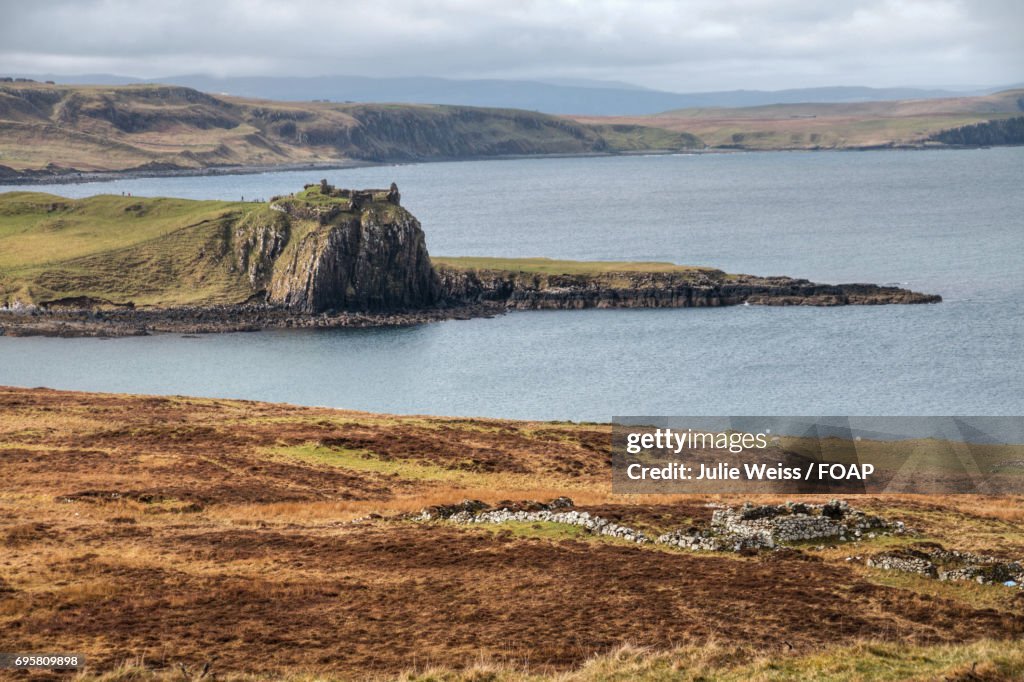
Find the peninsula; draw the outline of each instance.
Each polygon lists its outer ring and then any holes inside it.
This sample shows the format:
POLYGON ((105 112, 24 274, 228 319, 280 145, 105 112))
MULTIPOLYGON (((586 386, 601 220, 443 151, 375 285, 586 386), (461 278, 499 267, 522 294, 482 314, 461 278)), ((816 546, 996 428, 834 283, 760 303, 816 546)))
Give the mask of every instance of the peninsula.
POLYGON ((742 304, 831 306, 854 304, 936 303, 941 297, 872 284, 819 284, 801 279, 728 274, 716 269, 661 263, 551 261, 546 259, 430 258, 420 222, 403 207, 396 184, 387 189, 350 190, 336 188, 324 181, 266 202, 203 201, 102 195, 76 200, 31 191, 0 194, 0 335, 132 335, 159 332, 194 333, 292 327, 383 326, 497 314, 510 310, 606 308, 669 308, 725 306, 742 304))

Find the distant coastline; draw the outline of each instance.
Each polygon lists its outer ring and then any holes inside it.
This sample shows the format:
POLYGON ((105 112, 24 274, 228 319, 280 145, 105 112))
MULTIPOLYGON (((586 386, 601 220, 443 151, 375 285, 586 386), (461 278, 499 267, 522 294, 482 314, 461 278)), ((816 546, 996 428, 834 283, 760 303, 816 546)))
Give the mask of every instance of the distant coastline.
POLYGON ((283 172, 318 171, 428 164, 533 159, 609 158, 646 156, 713 155, 780 153, 808 153, 907 152, 939 150, 989 149, 999 147, 1024 146, 1016 143, 1003 145, 916 145, 805 149, 753 149, 721 147, 692 150, 654 150, 638 151, 454 157, 402 162, 343 160, 309 163, 243 166, 216 166, 201 168, 153 169, 134 169, 103 171, 84 171, 70 170, 49 174, 44 171, 0 176, 0 187, 28 187, 46 185, 68 185, 150 178, 238 176, 283 172))
POLYGON ((681 109, 648 116, 618 117, 554 115, 527 110, 441 105, 269 101, 212 95, 178 85, 71 86, 19 81, 0 84, 0 183, 14 185, 74 183, 140 177, 177 177, 359 167, 365 165, 499 159, 585 157, 773 151, 872 150, 982 147, 1024 144, 1024 90, 1011 90, 985 96, 927 100, 772 105, 741 108, 681 109))

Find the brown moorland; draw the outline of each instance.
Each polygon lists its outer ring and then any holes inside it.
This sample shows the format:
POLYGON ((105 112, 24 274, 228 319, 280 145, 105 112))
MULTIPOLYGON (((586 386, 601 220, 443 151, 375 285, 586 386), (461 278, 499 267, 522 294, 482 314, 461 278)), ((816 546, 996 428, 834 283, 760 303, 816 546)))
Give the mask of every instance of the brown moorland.
POLYGON ((847 556, 925 539, 953 548, 1019 555, 1024 552, 1021 498, 869 497, 850 499, 856 506, 910 524, 917 536, 868 538, 856 547, 829 543, 749 556, 635 545, 558 524, 461 525, 413 520, 406 512, 474 497, 489 502, 571 496, 579 508, 656 533, 708 520, 712 503, 738 503, 744 498, 614 495, 609 478, 608 425, 382 415, 231 400, 93 394, 0 387, 0 651, 77 651, 90 659, 87 674, 117 679, 197 677, 206 663, 220 676, 462 679, 520 679, 538 674, 571 679, 682 678, 682 670, 711 679, 857 679, 924 671, 951 679, 1005 679, 1024 670, 1024 607, 1019 590, 968 582, 946 583, 871 569, 847 556))
POLYGON ((658 130, 685 131, 698 137, 709 147, 725 149, 766 150, 795 149, 868 149, 872 148, 944 146, 945 138, 943 132, 992 121, 1019 120, 1024 114, 1024 90, 1011 90, 984 96, 921 100, 881 101, 842 104, 826 103, 781 104, 735 108, 699 108, 675 110, 648 116, 606 117, 576 116, 572 118, 581 123, 607 126, 649 126, 658 130))

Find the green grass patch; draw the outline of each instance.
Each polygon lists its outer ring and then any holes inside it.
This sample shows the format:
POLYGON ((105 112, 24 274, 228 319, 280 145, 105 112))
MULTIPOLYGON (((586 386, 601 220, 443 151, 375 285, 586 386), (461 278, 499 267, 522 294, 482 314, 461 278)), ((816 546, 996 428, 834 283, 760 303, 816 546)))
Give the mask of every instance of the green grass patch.
POLYGON ((31 192, 0 193, 0 268, 7 270, 59 262, 137 245, 191 226, 212 222, 253 209, 254 205, 236 202, 205 201, 165 198, 147 198, 101 195, 80 199, 69 199, 50 194, 31 192))
POLYGON ((685 132, 680 132, 652 126, 624 124, 595 124, 590 126, 599 133, 616 152, 677 151, 703 149, 705 145, 699 137, 685 132))
POLYGON ((11 192, 0 196, 0 303, 38 303, 67 298, 84 297, 119 304, 153 305, 222 304, 242 302, 254 293, 236 249, 235 239, 281 218, 262 204, 103 195, 76 200, 41 193, 11 192))
POLYGON ((666 262, 606 261, 589 261, 557 260, 539 257, 534 258, 449 257, 444 256, 430 259, 436 267, 445 267, 461 270, 485 270, 556 275, 593 275, 613 273, 692 273, 699 272, 714 273, 721 272, 713 268, 673 264, 666 262))
MULTIPOLYGON (((497 534, 507 533, 517 537, 552 540, 556 541, 565 540, 595 539, 601 537, 589 533, 581 526, 552 522, 517 522, 496 523, 485 523, 468 525, 465 527, 486 529, 497 534)), ((614 539, 607 536, 608 540, 614 539)))
POLYGON ((816 680, 824 682, 850 682, 870 680, 983 679, 1020 679, 1024 672, 1024 646, 1019 642, 978 642, 974 644, 915 647, 889 643, 867 644, 839 649, 825 649, 815 654, 789 658, 778 656, 722 672, 711 678, 725 682, 770 682, 796 680, 816 680), (972 671, 977 677, 967 675, 972 671))
POLYGON ((485 487, 494 485, 498 479, 507 485, 517 483, 525 487, 536 482, 524 475, 479 473, 455 468, 448 468, 421 461, 408 459, 387 459, 367 450, 324 447, 312 444, 271 449, 270 455, 300 460, 308 463, 332 466, 354 471, 396 477, 405 481, 435 482, 468 487, 485 487))

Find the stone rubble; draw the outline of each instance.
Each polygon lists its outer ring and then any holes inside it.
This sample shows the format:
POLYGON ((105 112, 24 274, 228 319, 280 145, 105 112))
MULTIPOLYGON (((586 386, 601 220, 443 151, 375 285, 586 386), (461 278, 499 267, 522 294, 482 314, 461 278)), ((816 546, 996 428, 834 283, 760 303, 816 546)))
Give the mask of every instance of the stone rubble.
POLYGON ((905 526, 900 522, 889 523, 882 519, 851 508, 845 501, 834 500, 824 505, 803 504, 767 505, 756 506, 746 502, 741 508, 723 508, 714 510, 709 530, 680 530, 660 536, 657 542, 687 549, 719 551, 735 551, 773 549, 779 545, 825 538, 837 539, 841 541, 858 540, 868 531, 905 532, 905 526))
MULTIPOLYGON (((592 534, 613 537, 639 544, 652 543, 699 551, 738 552, 781 549, 785 545, 823 539, 855 542, 882 534, 903 535, 910 532, 902 522, 886 520, 852 508, 843 500, 834 500, 822 505, 795 503, 780 505, 754 505, 749 502, 738 508, 715 504, 710 527, 681 529, 651 539, 642 532, 586 512, 573 509, 573 501, 565 496, 549 502, 501 502, 495 508, 479 500, 466 500, 457 504, 428 507, 412 518, 421 521, 443 520, 463 524, 497 524, 513 522, 549 522, 582 527, 592 534)), ((846 561, 864 561, 869 567, 917 574, 940 580, 973 580, 979 583, 1024 586, 1024 563, 1004 562, 993 557, 946 549, 934 543, 919 543, 912 546, 884 551, 865 558, 859 555, 846 557, 846 561)))
POLYGON ((912 546, 890 550, 867 557, 866 565, 873 568, 898 571, 917 574, 943 581, 972 580, 981 584, 1006 584, 1010 583, 1014 586, 1024 584, 1024 565, 1017 561, 1005 562, 993 557, 946 549, 939 545, 931 543, 922 543, 912 546))
POLYGON ((572 499, 560 497, 548 504, 534 503, 527 503, 528 509, 517 509, 504 506, 494 509, 489 509, 489 505, 480 501, 468 500, 456 505, 431 507, 424 510, 416 519, 421 520, 443 519, 457 523, 483 523, 496 524, 512 522, 550 522, 583 527, 593 534, 614 537, 641 544, 650 541, 643 533, 588 513, 573 510, 559 511, 573 507, 572 499))
MULTIPOLYGON (((849 507, 846 502, 834 500, 824 505, 796 504, 755 506, 748 503, 739 508, 722 507, 714 510, 710 527, 705 530, 694 528, 676 530, 656 538, 655 543, 691 550, 736 552, 776 548, 780 545, 825 538, 844 540, 858 540, 867 533, 872 537, 879 532, 902 534, 907 531, 902 522, 890 522, 849 507)), ((596 535, 616 537, 640 544, 652 541, 644 533, 586 512, 573 510, 572 499, 561 497, 549 503, 500 503, 495 509, 481 501, 467 500, 459 504, 428 507, 414 518, 421 521, 446 520, 457 523, 551 522, 579 526, 596 535)))

